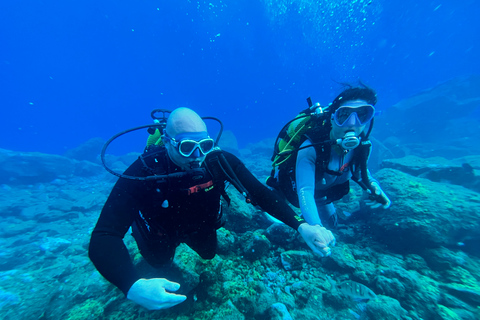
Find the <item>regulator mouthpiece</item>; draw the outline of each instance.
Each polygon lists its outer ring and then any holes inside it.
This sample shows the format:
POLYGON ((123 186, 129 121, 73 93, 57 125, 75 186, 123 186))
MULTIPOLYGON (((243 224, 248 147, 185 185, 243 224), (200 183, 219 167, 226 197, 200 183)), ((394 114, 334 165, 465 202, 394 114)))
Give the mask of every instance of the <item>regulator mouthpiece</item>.
POLYGON ((351 150, 355 148, 360 144, 360 140, 355 134, 353 131, 350 131, 346 133, 340 144, 343 149, 346 150, 351 150))
POLYGON ((194 161, 189 163, 190 167, 190 169, 196 169, 201 167, 200 165, 200 161, 194 161))

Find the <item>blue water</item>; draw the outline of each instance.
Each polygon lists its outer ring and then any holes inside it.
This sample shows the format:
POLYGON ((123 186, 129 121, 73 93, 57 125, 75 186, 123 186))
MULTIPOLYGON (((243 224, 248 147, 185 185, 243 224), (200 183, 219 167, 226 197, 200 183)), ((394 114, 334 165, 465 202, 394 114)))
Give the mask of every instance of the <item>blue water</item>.
POLYGON ((0 148, 61 154, 94 137, 108 138, 119 131, 150 122, 150 111, 155 108, 191 107, 203 116, 214 116, 222 119, 226 130, 234 131, 240 146, 276 135, 282 124, 306 106, 305 98, 309 96, 323 104, 330 102, 341 89, 337 82, 352 82, 360 79, 378 91, 380 110, 439 83, 458 76, 480 73, 478 38, 480 34, 479 2, 474 0, 456 1, 379 0, 285 1, 252 0, 244 1, 110 1, 38 1, 1 1, 0 6, 0 148))

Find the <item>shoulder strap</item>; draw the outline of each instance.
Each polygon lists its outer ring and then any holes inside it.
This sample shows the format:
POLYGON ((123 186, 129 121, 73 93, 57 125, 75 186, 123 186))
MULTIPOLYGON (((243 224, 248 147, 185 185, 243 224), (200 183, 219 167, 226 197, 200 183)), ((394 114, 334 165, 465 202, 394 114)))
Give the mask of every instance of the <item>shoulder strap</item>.
POLYGON ((142 154, 139 158, 143 165, 145 171, 149 173, 149 175, 165 175, 169 173, 168 164, 165 168, 165 164, 169 162, 165 160, 167 155, 166 148, 162 146, 150 146, 147 151, 142 154))
POLYGON ((323 172, 336 175, 336 173, 328 170, 328 162, 330 157, 331 151, 331 144, 321 142, 329 141, 330 136, 330 130, 327 126, 323 123, 318 125, 310 132, 306 136, 310 141, 315 149, 316 155, 316 162, 315 164, 316 168, 321 168, 321 170, 315 169, 315 176, 319 175, 323 172))

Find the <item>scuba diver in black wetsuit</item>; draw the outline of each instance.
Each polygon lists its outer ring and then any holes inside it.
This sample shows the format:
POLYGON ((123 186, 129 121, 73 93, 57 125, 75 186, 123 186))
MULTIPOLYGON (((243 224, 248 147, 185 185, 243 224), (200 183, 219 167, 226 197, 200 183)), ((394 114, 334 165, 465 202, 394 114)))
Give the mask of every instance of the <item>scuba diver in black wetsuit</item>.
POLYGON ((179 289, 180 284, 161 278, 144 279, 136 271, 122 239, 130 227, 142 255, 148 263, 155 267, 167 264, 172 261, 177 246, 181 243, 186 243, 204 259, 210 259, 215 256, 217 243, 216 230, 221 227, 220 219, 221 213, 220 196, 228 197, 225 193, 225 184, 227 180, 246 196, 247 202, 253 202, 267 212, 299 232, 310 248, 319 256, 328 256, 334 243, 334 238, 331 232, 326 232, 322 226, 311 226, 295 215, 293 211, 282 199, 256 179, 238 158, 231 154, 220 150, 209 136, 204 121, 192 109, 180 108, 173 111, 169 116, 162 137, 163 145, 148 147, 143 155, 128 168, 114 186, 103 208, 98 221, 92 233, 89 249, 89 256, 97 269, 105 278, 123 291, 127 298, 150 310, 169 308, 184 301, 186 296, 172 293, 179 289))

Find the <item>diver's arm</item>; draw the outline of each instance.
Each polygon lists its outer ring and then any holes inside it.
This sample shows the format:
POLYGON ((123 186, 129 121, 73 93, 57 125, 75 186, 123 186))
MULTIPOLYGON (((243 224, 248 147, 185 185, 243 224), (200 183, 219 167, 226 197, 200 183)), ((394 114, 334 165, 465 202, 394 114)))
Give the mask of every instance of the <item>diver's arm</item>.
POLYGON ((381 188, 380 184, 371 174, 370 170, 367 169, 367 173, 370 185, 370 186, 367 187, 373 186, 371 187, 375 188, 377 186, 381 188))
POLYGON ((381 207, 385 209, 388 209, 391 205, 392 202, 386 194, 381 187, 379 182, 371 176, 371 175, 368 169, 367 172, 369 179, 370 184, 372 188, 372 191, 368 190, 369 194, 370 194, 369 198, 365 201, 366 205, 373 209, 375 209, 381 207))
POLYGON ((330 231, 318 225, 312 226, 307 223, 300 217, 295 214, 295 213, 281 197, 258 181, 253 175, 238 158, 231 154, 224 152, 226 158, 229 163, 242 184, 248 191, 260 207, 268 213, 298 231, 312 251, 322 257, 329 256, 331 252, 330 247, 335 245, 335 238, 330 231))
MULTIPOLYGON (((315 190, 315 169, 316 155, 315 148, 309 147, 298 151, 296 166, 296 177, 297 193, 301 211, 304 219, 311 225, 322 225, 319 215, 314 196, 315 190)), ((302 147, 311 143, 307 140, 302 146, 302 147)))
POLYGON ((129 253, 123 241, 124 236, 133 222, 133 214, 135 209, 132 205, 133 200, 131 196, 118 187, 114 187, 103 208, 99 218, 91 236, 89 248, 89 257, 97 269, 104 278, 116 286, 126 295, 131 286, 140 278, 136 271, 130 259, 129 253))
MULTIPOLYGON (((296 175, 297 193, 302 214, 307 223, 303 224, 298 230, 309 246, 313 251, 323 257, 331 255, 331 247, 335 246, 336 240, 332 232, 323 227, 319 215, 314 196, 315 190, 315 173, 316 153, 313 147, 303 149, 298 152, 296 166, 296 175)), ((310 144, 308 139, 302 146, 310 144)))
MULTIPOLYGON (((123 241, 124 236, 134 221, 134 217, 138 214, 141 201, 142 192, 145 188, 145 182, 119 178, 109 196, 102 210, 96 225, 92 233, 89 248, 89 256, 94 265, 104 278, 116 286, 126 295, 131 286, 141 278, 137 273, 132 262, 128 251, 123 241)), ((146 174, 143 165, 140 160, 136 160, 125 172, 126 175, 137 176, 145 176, 146 174)))
POLYGON ((295 213, 281 197, 261 183, 245 166, 237 157, 230 153, 224 151, 224 155, 243 186, 244 186, 258 205, 265 211, 294 229, 298 231, 298 227, 305 221, 299 217, 295 213))

